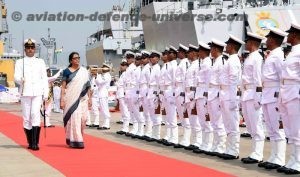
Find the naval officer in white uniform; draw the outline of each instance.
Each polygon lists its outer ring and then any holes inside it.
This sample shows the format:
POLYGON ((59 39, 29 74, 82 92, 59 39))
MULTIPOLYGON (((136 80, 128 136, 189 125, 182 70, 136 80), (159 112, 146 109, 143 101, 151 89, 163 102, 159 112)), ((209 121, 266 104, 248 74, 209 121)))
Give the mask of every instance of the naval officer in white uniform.
POLYGON ((283 63, 281 77, 280 100, 280 106, 284 108, 279 110, 282 114, 283 125, 291 147, 291 153, 287 164, 283 167, 277 169, 278 172, 283 172, 287 174, 300 174, 300 118, 300 57, 300 25, 292 22, 291 28, 286 32, 290 33, 288 35, 287 42, 291 44, 292 48, 286 59, 283 63))
POLYGON ((40 110, 43 100, 47 100, 49 91, 48 80, 46 70, 46 66, 43 60, 35 57, 35 40, 31 39, 27 39, 24 41, 25 53, 26 56, 22 59, 16 61, 15 68, 15 72, 14 76, 15 82, 19 84, 21 88, 21 101, 24 131, 25 131, 27 139, 29 145, 28 148, 34 150, 40 150, 38 145, 39 141, 40 127, 41 120, 40 119, 40 110))

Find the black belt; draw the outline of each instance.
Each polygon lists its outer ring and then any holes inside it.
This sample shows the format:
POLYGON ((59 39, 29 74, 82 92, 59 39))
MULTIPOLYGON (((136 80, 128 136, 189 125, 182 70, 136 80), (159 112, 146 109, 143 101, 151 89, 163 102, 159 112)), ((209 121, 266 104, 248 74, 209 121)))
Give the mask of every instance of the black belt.
POLYGON ((190 91, 196 91, 196 87, 190 87, 190 91))
POLYGON ((256 92, 262 92, 262 87, 256 87, 256 92))

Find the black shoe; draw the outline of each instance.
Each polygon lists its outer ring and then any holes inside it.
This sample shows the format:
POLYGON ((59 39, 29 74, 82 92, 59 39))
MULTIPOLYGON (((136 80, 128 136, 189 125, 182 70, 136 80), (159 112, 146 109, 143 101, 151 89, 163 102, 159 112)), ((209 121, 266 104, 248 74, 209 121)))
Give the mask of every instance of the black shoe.
POLYGON ((248 158, 244 158, 243 157, 242 162, 246 164, 251 164, 263 162, 256 159, 250 158, 252 157, 246 157, 248 158))
POLYGON ((33 126, 32 129, 32 147, 31 149, 35 151, 39 150, 39 145, 38 147, 39 141, 40 129, 41 128, 37 126, 33 126))
POLYGON ((145 140, 148 142, 153 142, 157 140, 155 139, 150 137, 145 140))
POLYGON ((243 133, 239 136, 244 137, 251 137, 251 134, 249 133, 243 133))
POLYGON ((109 130, 111 128, 105 127, 98 127, 97 130, 109 130))
POLYGON ((86 127, 91 127, 91 125, 87 124, 86 123, 86 127))
POLYGON ((266 164, 267 165, 271 163, 267 161, 259 163, 258 162, 258 167, 263 168, 265 168, 266 164))
POLYGON ((54 125, 48 125, 50 126, 46 126, 46 128, 54 128, 56 126, 54 125))
POLYGON ((204 153, 205 153, 205 151, 200 149, 193 149, 193 153, 199 154, 204 153))
POLYGON ((190 150, 191 151, 195 149, 196 149, 200 148, 194 145, 188 145, 190 146, 183 148, 186 150, 190 150))
POLYGON ((215 156, 220 156, 220 153, 216 152, 210 152, 209 151, 205 152, 206 155, 215 156))
POLYGON ((283 166, 277 169, 278 174, 279 173, 284 173, 290 169, 284 166, 283 166))
POLYGON ((130 137, 134 135, 134 134, 128 132, 124 134, 126 135, 124 136, 130 137))
POLYGON ((118 121, 115 123, 119 124, 123 124, 123 121, 118 121))
POLYGON ((141 137, 138 135, 132 135, 131 138, 134 139, 141 137))
POLYGON ((174 148, 185 148, 186 146, 180 144, 176 144, 175 143, 174 148))
POLYGON ((269 141, 270 141, 270 137, 266 137, 266 140, 269 141))
POLYGON ((146 140, 150 138, 150 137, 145 135, 142 137, 142 140, 148 141, 146 140))
POLYGON ((179 123, 176 125, 181 126, 182 126, 182 123, 179 123))
POLYGON ((289 169, 284 172, 284 173, 289 175, 300 174, 300 171, 292 169, 289 169))
POLYGON ((169 141, 162 143, 166 146, 174 146, 175 144, 176 143, 168 142, 169 141))
POLYGON ((143 136, 138 136, 137 138, 141 140, 145 140, 145 135, 143 136))
POLYGON ((99 127, 99 125, 92 124, 90 127, 100 128, 99 127))
POLYGON ((221 159, 222 158, 225 160, 232 160, 239 159, 239 156, 236 156, 228 154, 222 154, 222 155, 221 159))
POLYGON ((129 123, 129 126, 133 126, 133 124, 131 123, 129 123))
POLYGON ((123 135, 127 133, 125 132, 121 130, 122 131, 117 131, 116 133, 120 135, 123 135))
POLYGON ((163 122, 162 121, 161 126, 165 126, 165 123, 163 122))
POLYGON ((24 131, 26 135, 28 145, 28 149, 32 149, 32 129, 30 130, 24 128, 24 131))
POLYGON ((164 139, 158 139, 155 141, 159 144, 164 144, 162 143, 167 140, 164 139))
POLYGON ((265 168, 266 169, 270 170, 275 169, 277 169, 281 167, 282 166, 277 164, 271 163, 270 163, 266 165, 265 168))

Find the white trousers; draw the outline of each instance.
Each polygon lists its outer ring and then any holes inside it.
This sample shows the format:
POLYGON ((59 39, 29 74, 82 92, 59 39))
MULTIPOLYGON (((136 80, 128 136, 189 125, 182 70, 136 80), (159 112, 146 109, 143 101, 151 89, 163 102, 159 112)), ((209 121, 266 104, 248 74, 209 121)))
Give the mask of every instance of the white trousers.
POLYGON ((143 108, 143 113, 144 119, 146 123, 151 122, 150 112, 149 107, 149 102, 147 98, 148 97, 143 97, 141 101, 141 104, 143 108))
POLYGON ((249 157, 261 161, 263 158, 264 141, 265 137, 263 125, 262 116, 260 116, 260 108, 256 109, 255 108, 255 100, 253 99, 251 100, 243 101, 242 104, 242 109, 243 115, 245 119, 247 127, 246 127, 252 138, 252 149, 250 154, 249 157))
POLYGON ((211 150, 213 152, 223 153, 225 152, 225 148, 226 134, 224 125, 220 109, 220 102, 218 97, 214 99, 209 101, 208 102, 208 112, 210 116, 210 119, 213 130, 213 144, 211 150))
POLYGON ((230 101, 228 100, 221 100, 220 104, 221 106, 222 117, 227 135, 226 149, 225 153, 228 154, 235 156, 238 156, 239 154, 240 135, 239 124, 240 120, 239 115, 239 110, 238 106, 234 109, 230 109, 230 101))
POLYGON ((24 97, 21 97, 21 101, 23 120, 23 127, 29 130, 32 129, 32 126, 40 126, 41 121, 40 118, 40 111, 42 103, 42 96, 28 96, 24 97))
POLYGON ((96 98, 92 97, 92 107, 91 109, 92 115, 94 118, 94 123, 92 124, 97 125, 99 125, 100 120, 99 116, 100 116, 99 106, 100 108, 100 102, 99 98, 96 98))
POLYGON ((149 108, 149 112, 150 116, 153 126, 157 126, 162 124, 161 123, 162 119, 160 115, 156 115, 155 112, 155 110, 157 107, 158 106, 156 102, 155 103, 156 98, 148 98, 150 99, 146 99, 148 100, 149 108))
POLYGON ((264 141, 265 137, 262 118, 259 114, 259 109, 255 109, 254 105, 255 101, 253 100, 249 100, 241 102, 242 104, 242 110, 244 118, 246 122, 247 127, 247 131, 251 134, 252 139, 253 139, 256 141, 264 141))
POLYGON ((99 110, 101 114, 102 112, 103 118, 104 116, 102 128, 103 127, 109 128, 110 126, 110 120, 111 116, 109 110, 108 102, 108 98, 107 97, 105 98, 99 98, 99 110))
POLYGON ((171 96, 166 98, 165 97, 165 101, 164 105, 166 110, 166 121, 169 129, 170 128, 174 128, 178 127, 177 124, 177 115, 175 101, 175 97, 171 96))
POLYGON ((140 114, 139 109, 139 105, 140 105, 138 101, 138 98, 136 97, 132 97, 128 98, 125 98, 125 102, 127 105, 128 109, 130 113, 130 116, 133 123, 143 123, 145 122, 144 117, 140 114))
POLYGON ((217 134, 218 136, 222 136, 226 135, 225 129, 221 113, 220 108, 220 103, 219 98, 216 98, 208 102, 208 105, 207 105, 209 116, 210 114, 210 119, 214 134, 217 134))
POLYGON ((275 109, 279 106, 278 105, 277 103, 268 103, 270 104, 266 104, 262 105, 263 113, 267 131, 271 141, 285 140, 285 134, 283 130, 284 129, 279 129, 279 125, 280 115, 277 108, 277 110, 275 109))
POLYGON ((126 99, 122 98, 117 99, 119 100, 119 106, 122 118, 122 121, 128 121, 129 123, 130 118, 130 114, 127 106, 125 102, 125 100, 126 99))
POLYGON ((178 114, 179 120, 180 123, 183 119, 184 105, 183 107, 184 97, 182 96, 177 96, 175 99, 176 109, 178 114))
POLYGON ((205 116, 207 113, 206 98, 200 98, 202 99, 197 99, 196 102, 197 111, 199 122, 202 128, 202 131, 208 133, 208 132, 212 132, 213 131, 210 121, 206 121, 206 117, 205 116))
POLYGON ((284 127, 291 128, 289 129, 291 142, 297 146, 300 146, 300 99, 294 99, 284 104, 283 103, 283 107, 286 112, 287 116, 286 118, 287 118, 286 122, 282 122, 284 123, 284 127))

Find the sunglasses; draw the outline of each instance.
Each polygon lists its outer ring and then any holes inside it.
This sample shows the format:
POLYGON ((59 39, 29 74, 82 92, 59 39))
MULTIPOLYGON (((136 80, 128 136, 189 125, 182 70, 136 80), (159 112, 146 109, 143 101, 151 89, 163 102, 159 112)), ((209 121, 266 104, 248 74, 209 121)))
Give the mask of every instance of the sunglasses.
POLYGON ((33 46, 26 46, 25 49, 35 49, 35 47, 33 46))

